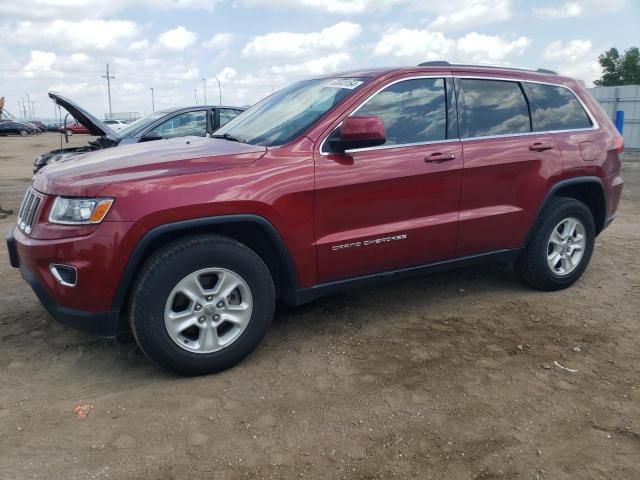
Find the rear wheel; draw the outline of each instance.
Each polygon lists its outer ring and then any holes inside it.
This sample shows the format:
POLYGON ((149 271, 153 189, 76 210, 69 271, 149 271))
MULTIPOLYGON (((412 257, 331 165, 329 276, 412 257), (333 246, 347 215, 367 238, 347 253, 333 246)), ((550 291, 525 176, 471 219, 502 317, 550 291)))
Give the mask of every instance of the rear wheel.
POLYGON ((536 288, 549 291, 565 288, 571 285, 581 277, 589 263, 595 243, 595 223, 591 212, 586 205, 576 199, 563 197, 556 197, 551 200, 534 229, 528 244, 516 262, 516 267, 522 279, 527 283, 536 288))
POLYGON ((242 244, 226 237, 208 235, 189 238, 170 245, 155 254, 143 268, 134 288, 130 317, 133 334, 143 352, 160 366, 181 374, 196 375, 211 373, 226 369, 241 361, 258 346, 272 320, 275 301, 275 289, 269 270, 259 256, 242 244))
POLYGON ((28 134, 29 133, 25 130, 20 130, 20 135, 24 137, 26 137, 28 134))

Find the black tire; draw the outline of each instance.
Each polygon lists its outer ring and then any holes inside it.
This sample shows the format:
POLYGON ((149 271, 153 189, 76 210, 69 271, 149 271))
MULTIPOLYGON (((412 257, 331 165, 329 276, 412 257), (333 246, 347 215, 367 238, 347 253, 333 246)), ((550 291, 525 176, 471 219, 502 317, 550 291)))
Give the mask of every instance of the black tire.
POLYGON ((139 346, 147 357, 162 367, 182 375, 202 375, 221 371, 234 366, 255 350, 265 334, 272 321, 275 305, 275 287, 268 268, 258 255, 246 246, 232 239, 216 235, 201 235, 187 238, 170 244, 154 254, 141 269, 134 286, 130 311, 130 323, 133 334, 139 346), (193 353, 180 347, 170 337, 164 322, 165 305, 173 289, 183 278, 200 269, 213 267, 228 269, 240 275, 249 287, 253 303, 253 308, 249 322, 238 338, 222 350, 211 353, 193 353))
POLYGON ((592 213, 586 205, 576 199, 564 197, 555 197, 550 200, 533 229, 527 245, 515 263, 516 269, 524 282, 537 289, 545 291, 554 291, 569 287, 580 278, 588 266, 595 245, 595 223, 592 213), (547 255, 550 237, 555 228, 565 218, 576 218, 583 224, 585 232, 586 244, 582 258, 573 271, 564 275, 558 275, 553 272, 547 261, 547 255))

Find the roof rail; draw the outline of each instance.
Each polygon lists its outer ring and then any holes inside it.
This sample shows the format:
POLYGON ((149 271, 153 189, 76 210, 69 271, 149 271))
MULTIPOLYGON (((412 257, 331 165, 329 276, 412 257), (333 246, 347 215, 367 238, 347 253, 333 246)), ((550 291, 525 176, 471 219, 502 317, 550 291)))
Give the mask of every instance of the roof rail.
POLYGON ((447 66, 452 65, 447 61, 429 61, 421 63, 417 66, 425 67, 428 66, 447 66))
POLYGON ((523 68, 519 67, 515 67, 496 65, 472 64, 451 64, 450 62, 441 60, 435 61, 429 61, 421 63, 417 66, 424 67, 449 66, 458 67, 478 67, 482 68, 503 69, 511 70, 530 71, 547 74, 558 75, 556 71, 541 68, 535 69, 523 68))

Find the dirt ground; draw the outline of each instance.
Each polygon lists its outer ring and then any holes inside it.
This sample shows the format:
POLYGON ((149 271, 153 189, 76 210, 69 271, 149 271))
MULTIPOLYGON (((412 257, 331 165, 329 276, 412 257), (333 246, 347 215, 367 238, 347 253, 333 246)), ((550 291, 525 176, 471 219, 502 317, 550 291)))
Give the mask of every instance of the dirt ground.
MULTIPOLYGON (((180 378, 156 369, 133 345, 100 340, 60 326, 48 316, 18 273, 10 268, 5 254, 0 266, 0 479, 183 479, 303 478, 340 479, 639 479, 640 467, 640 156, 624 163, 625 191, 617 221, 600 237, 588 272, 572 289, 544 294, 521 285, 512 271, 498 267, 466 269, 338 295, 298 308, 280 309, 263 345, 238 367, 218 375, 198 378, 180 378), (78 402, 94 407, 83 421, 72 412, 78 402)), ((16 209, 30 178, 33 156, 60 143, 56 133, 32 138, 0 138, 0 204, 16 209)), ((0 229, 7 230, 16 215, 0 221, 0 229)), ((72 142, 85 142, 87 137, 74 136, 72 142)))

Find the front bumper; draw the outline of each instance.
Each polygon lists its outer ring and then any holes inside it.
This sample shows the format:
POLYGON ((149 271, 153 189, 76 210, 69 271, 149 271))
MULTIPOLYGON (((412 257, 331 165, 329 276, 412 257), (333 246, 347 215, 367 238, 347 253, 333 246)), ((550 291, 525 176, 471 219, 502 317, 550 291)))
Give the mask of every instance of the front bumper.
MULTIPOLYGON (((53 245, 26 238, 21 232, 14 230, 7 233, 6 241, 11 266, 20 269, 21 275, 30 286, 49 314, 59 322, 84 332, 102 337, 113 338, 122 333, 126 329, 118 311, 110 309, 113 292, 109 292, 104 282, 107 277, 99 264, 90 269, 86 262, 81 262, 86 282, 88 273, 97 280, 85 288, 66 287, 58 284, 48 272, 46 266, 50 260, 55 260, 55 256, 69 259, 69 251, 64 248, 68 244, 58 241, 53 245), (87 296, 92 300, 96 312, 84 307, 87 296), (101 289, 105 298, 100 302, 95 301, 101 289), (105 304, 108 308, 100 308, 105 304)), ((73 240, 69 244, 78 246, 79 241, 73 240)))

